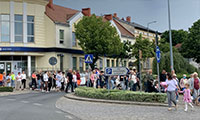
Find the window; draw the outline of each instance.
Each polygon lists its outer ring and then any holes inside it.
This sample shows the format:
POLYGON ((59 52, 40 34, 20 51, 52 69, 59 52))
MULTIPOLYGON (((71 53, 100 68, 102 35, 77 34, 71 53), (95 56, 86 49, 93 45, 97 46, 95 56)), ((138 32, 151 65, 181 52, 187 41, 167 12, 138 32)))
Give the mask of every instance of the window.
POLYGON ((127 65, 127 61, 124 61, 124 67, 128 66, 127 65))
POLYGON ((71 58, 73 59, 72 63, 73 61, 73 70, 76 70, 77 68, 77 58, 75 57, 71 58))
POLYGON ((59 36, 60 44, 63 44, 64 42, 64 30, 59 30, 59 36))
POLYGON ((80 72, 83 72, 83 58, 80 57, 79 60, 79 68, 80 72))
POLYGON ((112 67, 114 67, 114 60, 112 60, 112 67))
POLYGON ((104 69, 103 68, 103 60, 101 58, 99 61, 100 70, 104 69))
POLYGON ((23 16, 21 15, 15 15, 15 42, 23 42, 23 16))
POLYGON ((30 42, 34 42, 34 16, 27 16, 27 41, 30 42))
POLYGON ((1 33, 1 41, 4 42, 9 42, 10 40, 10 20, 9 22, 10 18, 9 15, 0 15, 0 19, 1 33))
POLYGON ((107 60, 107 67, 110 67, 110 60, 107 60))
POLYGON ((75 47, 76 45, 76 39, 75 32, 72 32, 72 46, 75 47))
POLYGON ((116 67, 120 66, 119 65, 119 62, 117 58, 116 63, 116 67))

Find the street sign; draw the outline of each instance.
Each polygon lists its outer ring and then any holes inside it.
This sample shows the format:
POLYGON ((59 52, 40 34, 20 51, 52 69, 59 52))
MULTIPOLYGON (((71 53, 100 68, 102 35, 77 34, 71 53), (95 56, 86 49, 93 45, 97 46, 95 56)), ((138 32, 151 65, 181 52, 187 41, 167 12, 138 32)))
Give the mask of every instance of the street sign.
POLYGON ((55 57, 51 57, 49 60, 49 64, 52 65, 52 66, 57 64, 57 59, 55 57))
POLYGON ((125 67, 106 67, 105 70, 105 75, 109 76, 116 75, 126 75, 129 71, 129 69, 125 67))
POLYGON ((161 53, 159 47, 157 45, 156 50, 156 58, 158 63, 160 63, 161 57, 161 53))
POLYGON ((85 57, 85 63, 93 63, 93 55, 91 54, 86 54, 85 57))

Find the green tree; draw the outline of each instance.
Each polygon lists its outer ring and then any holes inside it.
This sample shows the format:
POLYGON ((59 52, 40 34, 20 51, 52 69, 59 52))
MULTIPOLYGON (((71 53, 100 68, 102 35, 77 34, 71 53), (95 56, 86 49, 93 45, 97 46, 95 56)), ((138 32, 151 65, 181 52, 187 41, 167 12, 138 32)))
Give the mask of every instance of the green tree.
POLYGON ((119 55, 115 57, 118 59, 120 58, 122 64, 122 60, 125 59, 131 59, 131 58, 133 55, 131 51, 132 51, 133 46, 130 41, 126 40, 128 41, 124 41, 122 44, 123 46, 121 51, 119 55))
MULTIPOLYGON (((190 65, 188 61, 178 52, 173 51, 175 52, 173 52, 174 64, 174 68, 177 74, 186 74, 190 73, 188 74, 195 72, 195 71, 197 72, 198 71, 194 66, 190 65)), ((163 53, 161 56, 161 61, 159 65, 160 67, 160 73, 164 68, 167 71, 171 71, 170 66, 170 52, 166 52, 168 53, 163 53)), ((156 59, 154 59, 153 64, 153 73, 156 74, 157 74, 157 63, 156 59)))
POLYGON ((111 26, 110 22, 103 22, 102 17, 97 17, 94 15, 93 15, 89 17, 88 16, 84 16, 83 19, 78 22, 79 23, 75 25, 75 30, 76 30, 75 34, 79 42, 80 47, 81 47, 85 54, 92 54, 94 55, 94 59, 92 64, 90 64, 91 68, 94 69, 96 61, 98 60, 100 56, 104 56, 111 57, 114 55, 119 55, 122 49, 122 44, 120 40, 120 38, 116 30, 113 26, 111 26))
MULTIPOLYGON (((181 29, 182 30, 172 30, 172 45, 174 46, 178 44, 178 43, 182 43, 188 39, 188 32, 181 29)), ((161 43, 169 43, 169 31, 164 31, 166 32, 162 33, 161 38, 161 43)))
POLYGON ((137 63, 138 63, 139 57, 139 50, 143 51, 142 52, 142 59, 143 61, 147 59, 148 58, 154 57, 155 53, 154 48, 155 48, 153 42, 150 42, 149 39, 147 39, 143 38, 141 34, 136 38, 136 41, 134 45, 133 46, 132 53, 135 57, 137 59, 137 63))
POLYGON ((187 40, 183 42, 181 49, 181 52, 184 57, 188 58, 192 58, 198 63, 200 63, 200 20, 199 20, 195 22, 191 28, 189 28, 189 35, 187 40))

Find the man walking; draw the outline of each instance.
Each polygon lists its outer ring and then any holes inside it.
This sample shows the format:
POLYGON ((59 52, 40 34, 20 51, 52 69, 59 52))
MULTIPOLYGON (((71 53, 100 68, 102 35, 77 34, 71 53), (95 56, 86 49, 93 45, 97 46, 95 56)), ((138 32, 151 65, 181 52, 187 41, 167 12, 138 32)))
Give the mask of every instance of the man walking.
POLYGON ((71 86, 71 92, 75 92, 73 90, 73 82, 72 81, 73 77, 72 73, 72 69, 69 69, 68 73, 67 74, 67 84, 65 92, 68 93, 68 88, 70 84, 71 86))

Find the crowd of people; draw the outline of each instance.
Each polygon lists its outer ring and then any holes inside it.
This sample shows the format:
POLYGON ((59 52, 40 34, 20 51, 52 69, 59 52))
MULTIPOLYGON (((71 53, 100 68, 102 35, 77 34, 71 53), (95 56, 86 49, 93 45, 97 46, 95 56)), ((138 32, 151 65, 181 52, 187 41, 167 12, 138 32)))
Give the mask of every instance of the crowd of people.
MULTIPOLYGON (((127 90, 136 91, 140 89, 140 75, 134 67, 127 75, 110 76, 106 76, 103 71, 101 71, 97 68, 92 71, 86 70, 83 77, 85 82, 81 82, 81 76, 79 72, 71 69, 69 69, 67 73, 60 71, 53 71, 55 72, 47 71, 43 71, 33 72, 31 76, 31 81, 29 84, 29 88, 33 90, 40 90, 43 92, 49 92, 53 89, 57 91, 65 91, 67 94, 69 89, 71 89, 71 93, 75 91, 73 90, 82 84, 88 87, 92 87, 96 89, 101 88, 108 89, 112 89, 127 90)), ((179 94, 184 94, 185 110, 186 112, 188 108, 188 103, 193 109, 192 101, 197 105, 199 104, 200 83, 200 79, 198 77, 198 73, 192 73, 188 79, 185 73, 182 79, 178 79, 174 71, 167 73, 164 69, 160 76, 160 84, 161 92, 167 92, 169 109, 170 111, 172 106, 171 102, 173 102, 177 109, 177 103, 179 99, 179 94)), ((12 72, 7 75, 4 73, 0 75, 0 86, 6 86, 15 88, 17 90, 22 90, 26 89, 26 85, 27 77, 24 70, 23 72, 16 75, 12 72)), ((152 70, 149 70, 144 77, 142 77, 143 90, 146 92, 159 92, 158 77, 154 78, 152 74, 152 70)))

